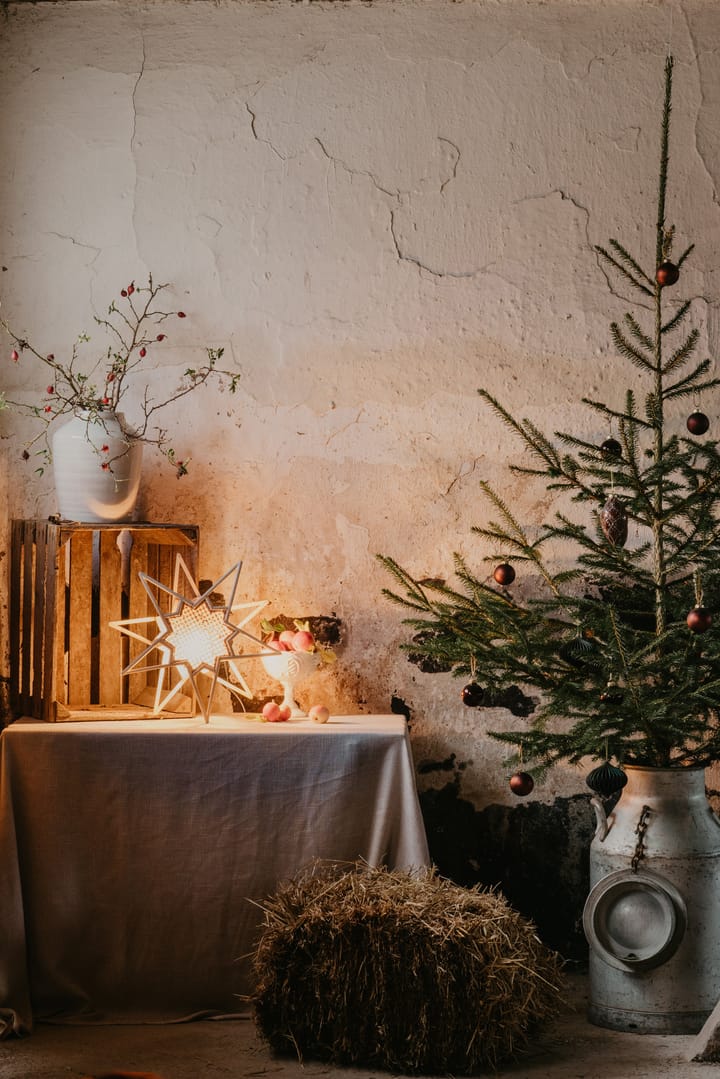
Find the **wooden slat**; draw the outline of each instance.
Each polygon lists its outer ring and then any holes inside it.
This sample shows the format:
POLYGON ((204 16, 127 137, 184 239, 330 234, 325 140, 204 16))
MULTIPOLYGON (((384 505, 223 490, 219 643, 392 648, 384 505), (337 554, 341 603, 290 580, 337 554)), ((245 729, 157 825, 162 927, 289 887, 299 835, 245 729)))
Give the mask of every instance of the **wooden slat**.
POLYGON ((26 522, 17 519, 12 521, 11 530, 10 579, 9 606, 9 648, 10 670, 10 704, 11 714, 16 717, 20 714, 21 648, 22 579, 21 572, 25 530, 26 522))
POLYGON ((39 523, 35 535, 35 549, 33 595, 33 630, 32 653, 32 696, 34 704, 33 714, 38 716, 38 702, 42 713, 44 681, 44 637, 47 563, 46 559, 47 549, 47 535, 45 527, 39 523))
POLYGON ((32 705, 31 681, 32 673, 33 604, 34 586, 33 576, 34 556, 35 522, 31 522, 31 527, 26 533, 23 548, 22 592, 23 600, 20 659, 20 679, 21 707, 24 714, 38 716, 32 705))
POLYGON ((91 703, 91 627, 92 605, 92 553, 93 531, 76 531, 70 540, 69 620, 67 641, 68 663, 68 704, 82 705, 91 703))
POLYGON ((44 719, 54 719, 54 712, 57 696, 56 681, 55 628, 57 616, 56 608, 58 583, 57 574, 57 531, 46 523, 42 529, 45 551, 44 590, 45 608, 41 626, 39 610, 34 612, 34 620, 42 635, 42 670, 41 711, 44 719))
MULTIPOLYGON (((142 572, 148 572, 148 546, 144 533, 133 533, 133 546, 130 554, 128 618, 143 618, 153 613, 147 592, 140 582, 138 574, 142 572)), ((131 703, 137 700, 147 684, 156 685, 156 674, 153 672, 149 674, 139 673, 131 674, 127 680, 127 700, 131 703)), ((128 660, 137 658, 146 646, 142 643, 130 640, 128 651, 128 660)), ((154 638, 156 634, 155 623, 136 626, 137 632, 148 639, 154 638)))
POLYGON ((56 571, 56 595, 54 627, 51 631, 53 635, 54 673, 54 690, 53 713, 47 718, 56 719, 58 707, 67 703, 69 688, 69 655, 66 644, 69 632, 70 551, 70 544, 66 541, 61 543, 61 532, 54 528, 51 533, 56 547, 55 561, 56 571))
POLYGON ((99 670, 98 674, 99 696, 98 703, 111 702, 122 703, 121 672, 122 668, 121 635, 116 629, 110 627, 108 623, 121 617, 123 589, 121 552, 118 546, 119 533, 106 532, 100 534, 100 564, 99 587, 100 608, 99 627, 99 670))

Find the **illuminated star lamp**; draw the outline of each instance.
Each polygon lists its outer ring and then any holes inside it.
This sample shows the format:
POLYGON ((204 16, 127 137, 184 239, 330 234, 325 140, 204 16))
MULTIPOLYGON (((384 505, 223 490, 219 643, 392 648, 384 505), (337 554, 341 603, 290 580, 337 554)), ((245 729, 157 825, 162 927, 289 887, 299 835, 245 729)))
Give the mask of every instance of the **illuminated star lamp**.
POLYGON ((189 682, 195 703, 202 713, 205 723, 209 722, 214 693, 218 683, 238 696, 250 698, 252 694, 237 664, 269 653, 262 641, 243 628, 268 604, 267 600, 242 603, 234 603, 242 562, 238 562, 201 594, 182 557, 177 555, 172 589, 141 571, 138 576, 155 610, 155 615, 109 622, 110 627, 147 646, 121 671, 125 674, 158 671, 153 714, 161 713, 173 699, 189 682), (232 578, 229 602, 219 606, 212 601, 212 596, 227 578, 232 578), (234 643, 239 636, 249 640, 256 650, 237 653, 234 643), (202 673, 213 676, 209 692, 202 692, 197 679, 202 673), (165 690, 166 672, 177 671, 179 681, 165 690), (158 630, 154 637, 145 636, 139 627, 154 624, 158 630), (237 681, 231 682, 219 673, 225 664, 237 681), (158 600, 161 593, 167 594, 169 610, 163 610, 158 600), (160 654, 161 662, 147 662, 156 651, 160 654), (246 612, 238 622, 232 620, 231 616, 240 611, 246 612), (180 590, 182 576, 191 596, 180 590))

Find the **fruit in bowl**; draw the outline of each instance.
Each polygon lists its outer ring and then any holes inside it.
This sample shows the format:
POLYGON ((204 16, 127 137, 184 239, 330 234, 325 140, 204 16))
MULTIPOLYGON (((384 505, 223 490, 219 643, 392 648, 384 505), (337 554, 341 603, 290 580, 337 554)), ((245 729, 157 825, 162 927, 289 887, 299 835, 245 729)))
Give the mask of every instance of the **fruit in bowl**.
POLYGON ((291 718, 306 718, 306 713, 294 699, 294 688, 296 684, 315 670, 322 663, 334 662, 334 653, 319 646, 311 630, 307 621, 295 620, 292 629, 283 623, 264 620, 261 624, 264 644, 268 650, 260 657, 266 672, 282 684, 284 692, 281 708, 290 709, 291 718))

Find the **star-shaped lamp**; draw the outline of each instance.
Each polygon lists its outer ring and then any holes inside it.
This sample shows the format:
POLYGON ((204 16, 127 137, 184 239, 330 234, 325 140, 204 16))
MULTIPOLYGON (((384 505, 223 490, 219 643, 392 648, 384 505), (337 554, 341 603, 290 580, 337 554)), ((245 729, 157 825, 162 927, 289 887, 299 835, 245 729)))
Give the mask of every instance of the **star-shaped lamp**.
POLYGON ((141 571, 138 576, 156 613, 150 616, 109 622, 111 627, 146 646, 137 657, 124 667, 122 674, 158 671, 153 714, 162 712, 188 682, 196 704, 208 724, 215 690, 218 683, 239 696, 252 697, 251 691, 237 666, 238 662, 268 654, 267 646, 243 628, 268 604, 266 600, 241 603, 234 603, 242 562, 238 562, 202 593, 181 556, 177 556, 172 589, 141 571), (231 578, 230 597, 227 603, 218 605, 212 601, 220 585, 231 578), (209 692, 202 692, 199 683, 200 675, 209 675, 212 679, 209 692), (175 684, 165 688, 166 672, 177 671, 178 678, 175 684), (252 643, 252 651, 237 651, 239 637, 252 643), (140 627, 154 624, 158 630, 154 637, 145 636, 140 627), (227 667, 237 681, 232 682, 220 675, 223 666, 227 667), (168 597, 166 610, 160 604, 161 593, 168 597), (241 611, 245 612, 237 622, 230 617, 241 611), (159 653, 161 662, 150 662, 154 653, 159 653), (183 577, 186 591, 180 591, 183 577))

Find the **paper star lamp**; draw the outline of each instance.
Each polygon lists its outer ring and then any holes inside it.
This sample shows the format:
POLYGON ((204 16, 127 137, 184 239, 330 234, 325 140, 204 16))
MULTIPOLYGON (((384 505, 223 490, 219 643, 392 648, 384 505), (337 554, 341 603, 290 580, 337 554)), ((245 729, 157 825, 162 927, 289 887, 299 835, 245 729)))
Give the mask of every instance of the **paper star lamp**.
POLYGON ((177 556, 172 589, 141 571, 138 576, 156 613, 150 616, 113 621, 108 624, 128 637, 145 645, 137 657, 123 668, 122 675, 155 671, 158 677, 152 714, 159 714, 189 683, 195 704, 208 724, 215 691, 218 683, 236 695, 250 698, 252 694, 238 667, 240 662, 269 654, 263 641, 243 628, 268 604, 267 600, 235 603, 242 562, 238 562, 202 593, 181 556, 177 556), (231 579, 229 600, 220 606, 212 601, 220 586, 227 579, 231 579), (199 683, 202 675, 211 676, 210 690, 205 692, 199 683), (154 625, 157 629, 154 636, 146 636, 142 627, 154 625), (223 667, 233 675, 235 682, 221 675, 223 667), (169 686, 172 671, 176 673, 176 683, 169 686), (248 641, 251 651, 237 648, 248 641), (166 603, 160 603, 163 596, 167 597, 166 603), (233 618, 239 612, 245 612, 238 618, 233 618), (152 661, 159 654, 160 662, 152 661))

